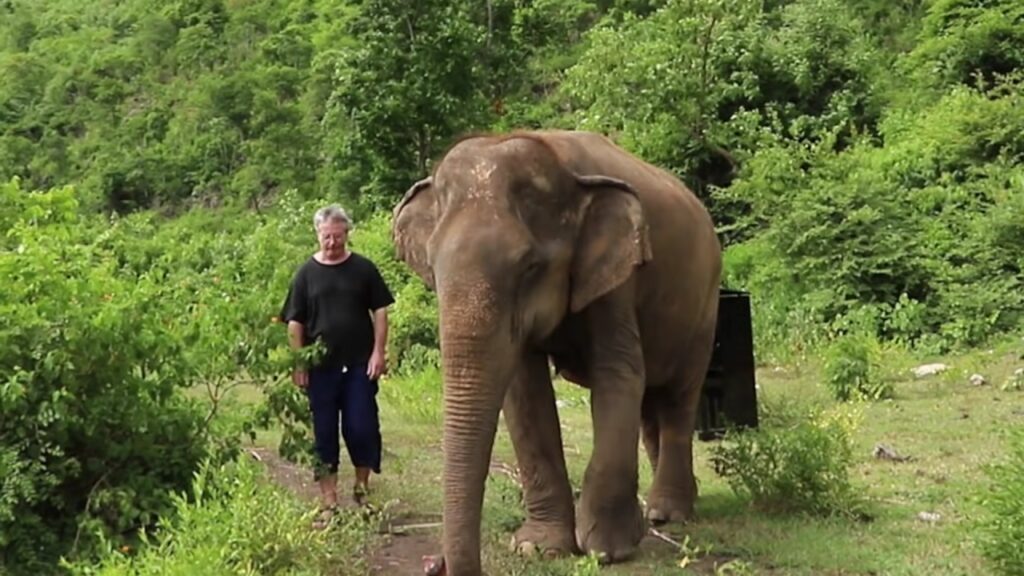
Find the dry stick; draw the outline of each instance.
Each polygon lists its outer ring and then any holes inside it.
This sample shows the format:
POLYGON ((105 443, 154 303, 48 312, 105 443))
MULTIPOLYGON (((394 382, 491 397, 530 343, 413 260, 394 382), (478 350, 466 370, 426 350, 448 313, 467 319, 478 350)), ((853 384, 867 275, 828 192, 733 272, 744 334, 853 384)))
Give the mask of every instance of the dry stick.
MULTIPOLYGON (((93 485, 90 490, 84 507, 84 511, 87 515, 96 491, 101 484, 104 483, 111 472, 114 468, 108 468, 93 485)), ((70 555, 73 556, 77 553, 77 549, 81 534, 83 523, 78 524, 70 555)))
POLYGON ((417 523, 392 526, 387 531, 388 534, 397 535, 409 530, 426 529, 438 528, 443 526, 443 522, 430 522, 428 523, 417 523))
POLYGON ((681 551, 683 548, 682 544, 676 541, 665 534, 652 527, 653 528, 649 528, 649 533, 653 536, 660 540, 672 545, 681 551))

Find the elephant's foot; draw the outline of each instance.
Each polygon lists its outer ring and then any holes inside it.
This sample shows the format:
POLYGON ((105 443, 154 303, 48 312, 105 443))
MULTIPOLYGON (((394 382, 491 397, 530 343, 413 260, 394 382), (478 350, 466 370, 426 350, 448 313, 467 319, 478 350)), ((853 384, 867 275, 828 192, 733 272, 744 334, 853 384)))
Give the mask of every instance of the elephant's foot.
POLYGON ((592 497, 588 498, 585 490, 577 515, 576 540, 580 549, 585 553, 595 553, 602 564, 608 564, 628 559, 634 554, 647 529, 639 502, 634 495, 626 495, 613 501, 597 501, 592 497))
POLYGON ((669 523, 683 523, 692 520, 694 516, 694 509, 693 500, 683 497, 674 497, 653 495, 648 499, 646 518, 654 525, 661 525, 669 523))
POLYGON ((695 517, 694 506, 697 495, 697 485, 692 473, 688 474, 680 472, 673 479, 667 480, 663 477, 657 476, 650 490, 647 505, 646 517, 653 525, 661 525, 669 523, 681 523, 690 521, 695 517))
POLYGON ((547 558, 554 558, 571 555, 577 551, 572 525, 568 525, 528 520, 515 534, 512 539, 511 546, 513 550, 525 556, 539 554, 547 558))

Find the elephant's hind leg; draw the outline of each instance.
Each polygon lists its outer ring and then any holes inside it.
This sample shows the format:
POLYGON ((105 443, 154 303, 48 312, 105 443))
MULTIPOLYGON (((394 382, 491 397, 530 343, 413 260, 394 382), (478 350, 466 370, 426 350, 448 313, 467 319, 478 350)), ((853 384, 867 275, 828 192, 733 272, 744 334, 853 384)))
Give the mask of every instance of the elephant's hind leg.
POLYGON ((694 514, 694 507, 698 491, 693 469, 693 435, 696 424, 701 390, 713 349, 714 335, 713 331, 695 338, 696 343, 688 352, 688 356, 677 385, 665 388, 657 401, 657 416, 659 432, 659 449, 658 460, 648 498, 647 518, 654 524, 691 520, 694 514))
POLYGON ((575 518, 572 493, 566 469, 557 410, 546 357, 541 355, 531 355, 522 363, 523 368, 513 380, 506 396, 503 408, 506 422, 517 458, 524 491, 527 520, 513 538, 513 548, 526 554, 538 552, 548 556, 559 556, 576 552, 574 532, 575 518))

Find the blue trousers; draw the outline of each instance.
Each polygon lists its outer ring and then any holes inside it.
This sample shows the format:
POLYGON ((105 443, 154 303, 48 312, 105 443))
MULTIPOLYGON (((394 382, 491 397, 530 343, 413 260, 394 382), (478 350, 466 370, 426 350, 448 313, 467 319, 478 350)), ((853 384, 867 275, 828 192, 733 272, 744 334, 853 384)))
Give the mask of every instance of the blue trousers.
POLYGON ((340 454, 339 435, 339 419, 342 438, 353 466, 369 468, 379 474, 380 470, 382 444, 376 398, 378 383, 366 374, 367 366, 363 364, 340 368, 314 368, 310 370, 307 392, 313 421, 314 447, 319 462, 313 474, 317 480, 326 475, 337 474, 340 454))

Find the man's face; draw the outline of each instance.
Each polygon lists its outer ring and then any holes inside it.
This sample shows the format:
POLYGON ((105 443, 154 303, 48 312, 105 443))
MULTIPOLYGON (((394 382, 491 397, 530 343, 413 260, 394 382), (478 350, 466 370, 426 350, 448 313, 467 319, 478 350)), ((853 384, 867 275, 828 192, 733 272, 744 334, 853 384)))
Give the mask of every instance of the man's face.
POLYGON ((338 221, 327 221, 320 224, 318 228, 318 238, 320 247, 324 254, 330 257, 341 256, 344 252, 348 231, 345 223, 338 221))

